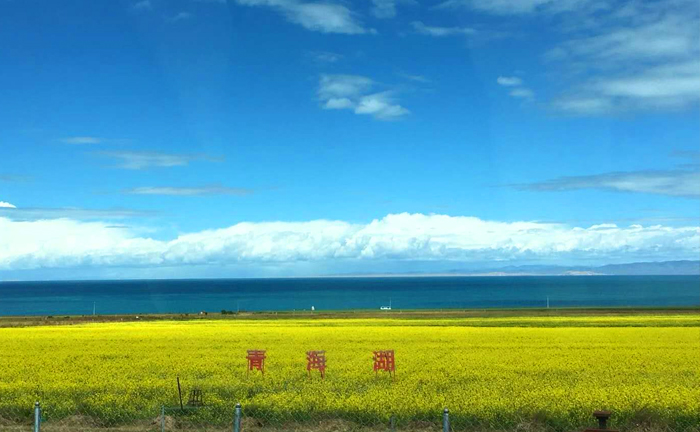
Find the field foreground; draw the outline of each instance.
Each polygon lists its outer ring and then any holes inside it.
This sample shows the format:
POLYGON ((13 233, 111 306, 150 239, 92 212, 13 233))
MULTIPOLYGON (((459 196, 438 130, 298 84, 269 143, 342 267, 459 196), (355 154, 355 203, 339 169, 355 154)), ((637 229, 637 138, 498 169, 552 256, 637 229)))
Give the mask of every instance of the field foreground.
POLYGON ((14 328, 0 328, 0 430, 27 430, 34 401, 41 401, 44 411, 44 430, 160 430, 162 422, 166 429, 229 430, 236 401, 243 405, 243 429, 346 430, 350 429, 387 430, 392 418, 397 430, 437 430, 443 408, 449 407, 452 430, 578 430, 595 425, 590 413, 600 408, 613 411, 612 426, 620 430, 700 431, 700 314, 667 315, 413 319, 325 319, 164 321, 14 328), (167 407, 165 418, 160 419, 161 406, 178 406, 176 376, 180 376, 185 399, 194 386, 204 391, 205 408, 184 413, 167 407), (395 349, 397 366, 396 379, 372 373, 372 350, 395 349), (328 366, 326 380, 306 376, 306 350, 327 350, 328 366), (266 374, 246 373, 245 349, 267 349, 266 374))

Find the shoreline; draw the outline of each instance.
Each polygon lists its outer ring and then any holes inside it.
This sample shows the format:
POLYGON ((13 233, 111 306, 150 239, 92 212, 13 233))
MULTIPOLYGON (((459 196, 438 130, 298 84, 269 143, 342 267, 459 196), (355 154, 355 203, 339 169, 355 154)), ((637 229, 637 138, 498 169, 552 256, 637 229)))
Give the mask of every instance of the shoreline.
POLYGON ((398 279, 411 278, 495 278, 516 277, 520 278, 539 277, 549 277, 553 278, 560 277, 700 277, 700 274, 693 273, 685 274, 611 274, 581 271, 583 272, 572 272, 565 273, 535 273, 527 272, 519 273, 497 272, 475 273, 437 273, 415 274, 410 273, 404 274, 367 274, 292 276, 276 277, 225 277, 173 278, 135 278, 113 279, 62 279, 40 280, 10 279, 0 280, 0 284, 35 283, 110 282, 132 282, 155 281, 224 281, 279 280, 328 279, 389 279, 394 278, 398 279))
POLYGON ((395 309, 388 311, 360 309, 356 310, 277 311, 233 312, 182 313, 91 315, 63 315, 59 316, 43 315, 14 315, 0 316, 0 328, 44 326, 122 322, 186 321, 209 320, 223 321, 308 320, 339 319, 388 319, 392 320, 411 319, 420 319, 501 318, 571 318, 593 316, 625 316, 632 317, 642 315, 700 315, 700 305, 695 306, 643 307, 601 307, 515 308, 451 309, 395 309))

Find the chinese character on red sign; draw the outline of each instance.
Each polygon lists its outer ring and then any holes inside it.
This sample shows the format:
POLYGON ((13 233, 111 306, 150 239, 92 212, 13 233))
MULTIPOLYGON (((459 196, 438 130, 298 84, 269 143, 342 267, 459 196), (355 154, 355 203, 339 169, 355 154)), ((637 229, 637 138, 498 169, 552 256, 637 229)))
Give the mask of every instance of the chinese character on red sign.
POLYGON ((248 366, 247 373, 249 374, 251 370, 258 369, 264 376, 264 370, 266 355, 266 350, 248 350, 247 353, 248 366))
POLYGON ((307 351, 307 372, 310 377, 311 370, 319 370, 322 378, 325 378, 326 360, 325 351, 307 351))
POLYGON ((375 373, 378 373, 380 370, 389 372, 392 377, 395 372, 395 363, 394 350, 381 350, 373 352, 374 368, 375 373))

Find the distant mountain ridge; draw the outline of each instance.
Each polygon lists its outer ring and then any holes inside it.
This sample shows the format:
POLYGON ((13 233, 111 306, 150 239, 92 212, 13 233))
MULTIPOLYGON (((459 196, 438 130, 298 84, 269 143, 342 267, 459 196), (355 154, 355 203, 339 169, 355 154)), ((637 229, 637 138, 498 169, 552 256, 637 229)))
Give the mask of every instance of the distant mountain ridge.
POLYGON ((611 265, 602 266, 597 269, 607 274, 630 275, 700 275, 700 261, 665 261, 663 262, 639 263, 611 265))
POLYGON ((456 272, 454 273, 476 274, 486 274, 496 272, 502 274, 517 274, 522 275, 526 274, 537 275, 650 275, 700 275, 700 261, 681 260, 679 261, 647 262, 640 262, 621 264, 611 264, 600 266, 552 266, 540 265, 518 266, 509 266, 493 270, 483 271, 456 272))
POLYGON ((430 272, 419 271, 398 273, 352 273, 327 275, 333 277, 349 277, 412 276, 416 277, 427 276, 553 276, 607 276, 620 275, 671 276, 675 275, 700 276, 700 261, 684 260, 676 261, 650 262, 639 262, 620 264, 611 264, 600 266, 568 266, 546 265, 533 265, 511 266, 475 269, 452 269, 444 271, 430 272))

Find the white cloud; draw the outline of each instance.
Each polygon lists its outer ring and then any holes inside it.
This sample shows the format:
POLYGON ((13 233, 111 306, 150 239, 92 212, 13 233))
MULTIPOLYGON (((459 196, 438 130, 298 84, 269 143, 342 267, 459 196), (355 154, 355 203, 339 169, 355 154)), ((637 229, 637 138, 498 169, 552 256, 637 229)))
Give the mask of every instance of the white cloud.
POLYGON ((323 105, 323 109, 352 109, 355 107, 355 103, 350 100, 351 99, 345 98, 329 98, 323 105))
POLYGON ((700 100, 700 61, 692 61, 685 63, 677 63, 647 68, 645 71, 632 76, 626 76, 603 78, 591 81, 588 87, 591 91, 604 97, 617 101, 618 105, 625 103, 655 107, 681 107, 700 100))
POLYGON ((394 18, 397 13, 397 4, 400 3, 412 5, 416 5, 418 3, 414 0, 372 0, 373 5, 371 9, 372 14, 377 18, 394 18))
POLYGON ((323 109, 348 109, 359 115, 370 115, 379 120, 390 120, 399 118, 410 113, 409 110, 398 104, 390 91, 378 92, 371 92, 376 83, 369 78, 353 75, 322 75, 320 79, 317 94, 323 109))
POLYGON ((140 187, 123 190, 123 194, 140 195, 159 195, 182 196, 222 195, 237 195, 241 196, 251 194, 253 190, 241 188, 235 188, 217 185, 209 185, 211 186, 195 187, 140 187))
POLYGON ((352 75, 327 75, 323 74, 320 79, 318 91, 318 95, 320 99, 340 98, 355 98, 367 91, 374 85, 373 81, 367 77, 352 75))
POLYGON ((372 0, 373 6, 371 11, 374 16, 378 18, 392 18, 396 16, 396 0, 372 0))
POLYGON ((430 79, 422 75, 410 74, 402 72, 398 72, 397 75, 407 80, 416 82, 424 84, 431 83, 430 79))
POLYGON ((60 139, 61 142, 68 144, 82 145, 85 144, 100 144, 105 140, 102 138, 91 136, 76 136, 74 137, 68 137, 60 139))
POLYGON ((518 86, 522 84, 522 79, 518 77, 509 77, 499 76, 497 79, 497 83, 502 86, 518 86))
POLYGON ((153 240, 133 238, 128 230, 117 230, 108 228, 108 224, 100 222, 83 222, 67 219, 28 221, 14 221, 0 216, 0 269, 21 269, 43 267, 68 267, 84 265, 107 265, 120 262, 143 262, 146 252, 156 250, 158 242, 153 240), (130 260, 125 257, 126 252, 138 254, 139 258, 130 260))
POLYGON ((378 119, 385 119, 383 120, 394 119, 410 113, 406 108, 394 103, 389 92, 384 92, 382 93, 377 93, 361 97, 354 111, 357 114, 366 114, 371 115, 378 119))
POLYGON ((643 109, 682 109, 700 101, 700 62, 689 62, 687 63, 674 63, 662 66, 649 67, 642 71, 632 74, 622 72, 615 76, 601 76, 590 79, 585 83, 553 101, 553 107, 576 114, 598 114, 616 111, 633 111, 643 109))
POLYGON ((471 35, 477 32, 474 29, 465 27, 447 27, 429 26, 420 21, 413 21, 411 24, 416 32, 418 33, 435 37, 441 37, 459 35, 471 35))
POLYGON ((610 112, 613 110, 613 103, 608 98, 584 95, 577 95, 577 96, 561 98, 553 102, 553 107, 562 111, 586 115, 602 114, 610 112))
POLYGON ((155 215, 153 212, 149 212, 137 210, 120 208, 104 209, 92 209, 71 207, 57 208, 48 208, 26 207, 21 208, 0 206, 0 217, 8 218, 17 221, 30 221, 52 219, 94 220, 105 220, 120 219, 149 216, 155 215))
POLYGON ((496 81, 498 85, 511 88, 508 94, 512 97, 522 99, 529 101, 534 100, 535 95, 533 91, 528 88, 523 86, 523 81, 521 78, 513 76, 509 77, 503 76, 499 76, 496 81))
POLYGON ((440 8, 467 8, 487 13, 499 15, 507 15, 526 14, 540 11, 553 13, 574 10, 581 6, 593 3, 593 0, 492 0, 448 0, 439 5, 440 8))
POLYGON ((600 114, 621 111, 680 109, 697 104, 700 99, 700 11, 695 1, 680 0, 671 2, 644 2, 634 1, 611 8, 585 20, 589 24, 579 27, 575 25, 569 30, 572 34, 570 39, 556 46, 544 56, 551 64, 560 65, 565 71, 570 68, 576 78, 570 90, 553 101, 553 106, 558 109, 577 114, 600 114), (580 70, 588 71, 587 77, 580 78, 580 70))
POLYGON ((16 209, 16 206, 8 202, 0 201, 0 208, 7 208, 16 209))
POLYGON ((294 0, 235 0, 238 4, 248 6, 264 6, 273 8, 284 15, 288 20, 309 30, 325 33, 356 34, 372 32, 364 28, 358 20, 357 15, 347 7, 341 4, 320 2, 305 2, 294 0))
POLYGON ((520 189, 539 191, 562 191, 584 189, 598 189, 625 192, 634 192, 676 196, 680 196, 700 198, 700 170, 653 170, 629 172, 616 172, 585 176, 568 176, 542 182, 516 186, 520 189))
POLYGON ((183 21, 185 20, 189 20, 192 16, 192 14, 188 12, 180 12, 175 15, 169 18, 168 17, 168 21, 175 22, 183 21))
POLYGON ((310 57, 316 62, 320 63, 329 64, 335 63, 343 59, 344 57, 343 55, 331 52, 325 51, 311 51, 306 53, 310 57))
POLYGON ((222 159, 202 154, 177 154, 153 152, 127 151, 102 151, 95 154, 117 160, 115 167, 123 169, 138 170, 154 167, 168 167, 185 166, 194 161, 200 160, 204 161, 217 162, 222 159))
MULTIPOLYGON (((607 25, 593 29, 596 34, 577 37, 558 45, 555 52, 551 53, 552 57, 588 56, 607 61, 618 62, 647 59, 652 60, 674 59, 680 56, 684 58, 689 54, 698 49, 698 29, 694 28, 697 22, 682 14, 676 12, 660 10, 652 11, 637 11, 634 21, 628 18, 622 19, 614 15, 609 17, 612 22, 607 25)), ((596 67, 609 67, 609 65, 601 64, 596 67)))
POLYGON ((527 88, 515 88, 508 93, 512 97, 526 99, 530 99, 534 98, 534 92, 531 90, 527 88))
POLYGON ((700 227, 634 226, 621 227, 611 224, 591 226, 587 228, 555 223, 486 221, 473 217, 460 217, 403 213, 390 215, 366 224, 355 224, 342 221, 317 220, 305 222, 242 222, 226 228, 181 235, 171 240, 156 240, 139 236, 128 227, 110 229, 111 224, 100 222, 82 222, 66 219, 20 222, 0 217, 0 270, 29 269, 43 267, 108 266, 137 266, 222 265, 238 263, 261 263, 276 264, 302 262, 341 262, 345 260, 384 261, 443 261, 466 262, 493 260, 512 262, 525 259, 602 259, 611 260, 666 259, 696 259, 700 251, 700 227))
POLYGON ((142 0, 133 4, 132 7, 133 10, 148 10, 152 9, 152 5, 150 0, 142 0))
MULTIPOLYGON (((505 15, 521 15, 520 19, 529 19, 532 26, 545 25, 560 33, 559 41, 543 55, 546 65, 553 69, 547 72, 567 88, 552 97, 551 106, 556 110, 579 115, 603 115, 621 112, 676 110, 697 106, 700 100, 700 11, 697 0, 680 0, 658 1, 633 0, 622 2, 591 0, 449 0, 441 5, 442 9, 460 7, 504 17, 491 18, 496 26, 513 20, 505 15), (557 13, 556 20, 551 17, 557 13)), ((518 91, 515 96, 524 95, 528 92, 518 91)))

